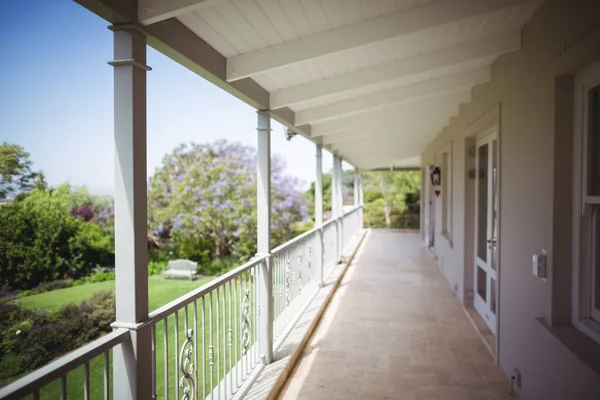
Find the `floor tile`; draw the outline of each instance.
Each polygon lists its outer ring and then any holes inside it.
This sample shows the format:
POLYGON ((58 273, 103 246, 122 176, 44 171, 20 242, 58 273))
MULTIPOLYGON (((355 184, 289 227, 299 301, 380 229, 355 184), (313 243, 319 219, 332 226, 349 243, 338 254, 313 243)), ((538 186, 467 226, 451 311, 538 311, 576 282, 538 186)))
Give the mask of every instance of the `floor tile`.
POLYGON ((418 235, 372 229, 354 260, 311 342, 311 352, 305 354, 280 398, 284 399, 349 400, 357 399, 380 400, 436 400, 509 399, 510 386, 503 372, 496 364, 467 317, 447 282, 424 247, 418 235))

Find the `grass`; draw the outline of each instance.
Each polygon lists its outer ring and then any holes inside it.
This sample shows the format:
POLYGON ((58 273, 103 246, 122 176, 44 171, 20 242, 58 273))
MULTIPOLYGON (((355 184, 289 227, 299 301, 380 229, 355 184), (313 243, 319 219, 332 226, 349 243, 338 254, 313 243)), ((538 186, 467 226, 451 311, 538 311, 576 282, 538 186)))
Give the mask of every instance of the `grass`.
MULTIPOLYGON (((197 314, 194 322, 194 308, 191 304, 187 311, 188 328, 195 328, 198 355, 197 365, 199 378, 196 382, 201 397, 203 390, 206 396, 225 374, 241 357, 241 342, 242 334, 241 305, 245 288, 250 288, 250 318, 252 330, 255 326, 253 278, 248 273, 244 278, 247 286, 242 288, 238 279, 237 284, 228 285, 204 299, 197 302, 196 306, 197 314), (208 358, 208 351, 211 333, 213 338, 215 361, 211 367, 208 358), (227 357, 222 346, 226 347, 227 357), (227 340, 231 336, 231 343, 227 340)), ((178 355, 185 340, 185 310, 178 311, 178 344, 175 337, 175 314, 166 319, 168 355, 165 349, 165 320, 156 323, 156 387, 159 398, 165 398, 165 356, 167 356, 167 369, 168 397, 173 399, 177 389, 176 370, 181 371, 180 367, 175 365, 175 350, 178 355)), ((25 306, 53 310, 69 303, 79 303, 87 299, 95 292, 102 290, 114 290, 114 281, 94 283, 42 293, 17 300, 25 306)), ((180 280, 166 280, 158 276, 151 276, 149 280, 149 309, 153 310, 214 279, 214 277, 203 278, 192 282, 180 280)), ((104 362, 101 355, 90 361, 90 399, 103 399, 104 362)), ((67 375, 67 398, 83 398, 83 367, 78 367, 67 375)), ((55 381, 41 388, 40 399, 60 399, 60 381, 55 381)), ((250 334, 250 343, 254 343, 255 333, 250 334)), ((110 370, 112 376, 112 350, 110 360, 110 370)), ((180 398, 183 391, 179 388, 180 398)), ((5 381, 0 384, 10 383, 5 381)))
MULTIPOLYGON (((106 281, 104 282, 92 283, 46 292, 31 296, 21 298, 16 301, 24 306, 32 308, 39 308, 47 310, 56 310, 66 304, 78 304, 90 298, 93 293, 104 290, 110 290, 114 291, 114 281, 106 281)), ((149 309, 153 310, 185 294, 186 293, 211 281, 215 277, 205 277, 194 281, 180 280, 166 280, 159 276, 150 276, 148 279, 149 301, 149 309)))

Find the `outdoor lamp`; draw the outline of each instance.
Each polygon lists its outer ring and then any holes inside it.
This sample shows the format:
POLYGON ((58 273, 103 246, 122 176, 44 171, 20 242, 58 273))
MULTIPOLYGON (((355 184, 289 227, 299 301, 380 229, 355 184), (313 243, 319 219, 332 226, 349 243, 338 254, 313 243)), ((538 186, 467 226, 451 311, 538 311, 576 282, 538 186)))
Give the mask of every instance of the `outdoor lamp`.
POLYGON ((431 178, 431 182, 433 186, 440 186, 441 184, 441 172, 439 167, 434 167, 430 175, 431 178))

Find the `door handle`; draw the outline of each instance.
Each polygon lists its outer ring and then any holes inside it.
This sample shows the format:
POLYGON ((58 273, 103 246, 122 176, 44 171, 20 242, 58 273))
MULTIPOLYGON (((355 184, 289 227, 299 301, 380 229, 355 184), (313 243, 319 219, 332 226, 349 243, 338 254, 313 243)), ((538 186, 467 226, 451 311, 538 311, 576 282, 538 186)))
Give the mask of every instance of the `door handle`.
POLYGON ((495 246, 497 243, 498 242, 497 239, 493 238, 495 239, 489 239, 486 241, 488 245, 488 246, 490 250, 493 244, 495 246))

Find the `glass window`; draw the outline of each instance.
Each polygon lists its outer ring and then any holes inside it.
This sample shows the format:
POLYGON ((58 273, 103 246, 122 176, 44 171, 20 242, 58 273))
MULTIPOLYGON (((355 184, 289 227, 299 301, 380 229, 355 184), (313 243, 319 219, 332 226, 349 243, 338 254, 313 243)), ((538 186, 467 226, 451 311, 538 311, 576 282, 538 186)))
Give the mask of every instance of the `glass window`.
POLYGON ((449 229, 448 219, 449 217, 449 193, 450 188, 449 175, 449 153, 447 152, 442 154, 442 232, 447 234, 449 229))
POLYGON ((588 141, 588 157, 587 161, 588 169, 588 195, 593 196, 600 196, 600 162, 599 158, 600 152, 600 86, 597 86, 589 91, 589 118, 588 141))

